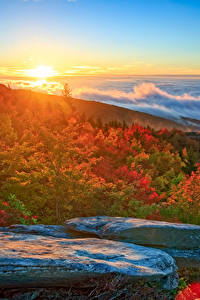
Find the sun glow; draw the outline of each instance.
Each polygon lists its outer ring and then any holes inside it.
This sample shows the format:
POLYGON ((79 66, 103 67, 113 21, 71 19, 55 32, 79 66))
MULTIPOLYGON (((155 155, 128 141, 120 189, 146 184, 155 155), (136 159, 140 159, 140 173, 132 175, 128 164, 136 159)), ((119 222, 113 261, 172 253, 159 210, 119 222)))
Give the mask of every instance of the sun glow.
POLYGON ((33 69, 31 69, 25 70, 25 75, 31 77, 33 77, 41 79, 45 79, 49 77, 56 76, 57 74, 57 72, 50 66, 39 66, 33 69))

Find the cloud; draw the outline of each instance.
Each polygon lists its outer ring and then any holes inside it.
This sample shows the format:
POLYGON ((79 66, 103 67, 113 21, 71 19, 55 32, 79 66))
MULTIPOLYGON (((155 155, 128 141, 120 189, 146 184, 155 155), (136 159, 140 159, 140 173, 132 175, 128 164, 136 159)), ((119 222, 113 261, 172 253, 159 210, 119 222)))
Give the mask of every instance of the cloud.
POLYGON ((71 69, 66 70, 65 73, 65 74, 70 75, 96 75, 100 74, 105 73, 105 69, 102 68, 98 66, 78 65, 80 66, 72 66, 71 69))
POLYGON ((0 78, 1 76, 4 77, 9 77, 13 78, 14 76, 16 77, 22 75, 21 72, 22 71, 18 69, 20 68, 9 66, 7 67, 0 67, 0 78))
MULTIPOLYGON (((200 89, 193 89, 191 84, 189 84, 189 88, 183 84, 180 89, 177 89, 177 85, 175 81, 165 82, 161 82, 159 86, 152 82, 145 82, 137 84, 137 80, 133 87, 127 91, 116 89, 109 89, 110 83, 108 85, 106 80, 103 85, 99 85, 101 88, 92 88, 87 86, 80 88, 74 88, 72 91, 73 97, 88 100, 93 100, 123 107, 138 111, 149 113, 155 115, 172 119, 178 119, 183 116, 200 120, 200 89), (189 89, 192 94, 185 92, 189 89), (172 90, 176 90, 176 94, 171 92, 172 90)), ((5 84, 9 83, 12 88, 32 89, 33 90, 47 92, 51 94, 56 94, 60 95, 63 89, 63 82, 43 80, 34 81, 22 79, 15 80, 3 79, 0 82, 5 84)), ((119 87, 125 85, 117 82, 115 86, 119 87)), ((128 82, 129 87, 133 82, 133 78, 132 82, 128 82)), ((13 67, 13 72, 17 72, 16 71, 13 67)), ((112 77, 111 79, 111 87, 112 85, 112 77)), ((79 86, 79 83, 75 85, 79 86)))
POLYGON ((85 88, 77 89, 74 91, 75 95, 80 94, 86 94, 90 95, 93 94, 100 95, 106 97, 118 98, 123 99, 128 99, 134 102, 135 101, 139 99, 145 99, 149 97, 150 96, 155 96, 153 97, 159 96, 163 98, 178 100, 185 100, 200 101, 200 96, 196 97, 190 95, 186 93, 182 95, 173 95, 166 92, 157 87, 154 83, 143 83, 133 87, 133 91, 131 92, 125 92, 117 90, 104 90, 104 91, 97 89, 89 88, 85 88))
POLYGON ((150 95, 160 95, 161 97, 178 100, 188 100, 199 101, 200 99, 200 95, 199 97, 195 97, 185 93, 182 95, 178 95, 180 96, 170 94, 164 91, 157 87, 156 86, 154 83, 141 83, 143 84, 134 87, 134 98, 136 99, 145 98, 150 95))
POLYGON ((87 88, 75 89, 73 92, 73 96, 77 98, 81 98, 89 100, 94 100, 98 101, 112 104, 136 110, 150 113, 156 115, 173 118, 177 118, 183 116, 200 119, 200 96, 193 96, 187 93, 184 93, 179 95, 175 95, 167 92, 158 87, 154 83, 146 82, 134 86, 132 91, 128 92, 123 91, 119 90, 105 90, 93 88, 87 88))
POLYGON ((89 69, 90 71, 90 69, 94 70, 92 69, 96 70, 100 69, 100 67, 94 66, 85 66, 82 65, 78 66, 74 66, 71 68, 78 69, 85 69, 85 70, 89 69))
POLYGON ((1 83, 6 85, 9 84, 11 88, 16 89, 29 89, 36 91, 43 92, 51 94, 55 94, 60 95, 62 90, 63 90, 63 84, 59 82, 55 81, 39 80, 35 81, 27 80, 12 80, 2 79, 0 82, 1 83))

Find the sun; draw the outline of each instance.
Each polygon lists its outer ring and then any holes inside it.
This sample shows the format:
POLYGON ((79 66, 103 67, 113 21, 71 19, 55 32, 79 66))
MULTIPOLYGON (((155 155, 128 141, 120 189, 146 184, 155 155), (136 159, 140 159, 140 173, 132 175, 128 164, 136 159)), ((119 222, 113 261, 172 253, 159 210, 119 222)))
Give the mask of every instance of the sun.
POLYGON ((33 69, 31 69, 25 70, 25 75, 30 77, 34 77, 40 79, 45 79, 49 77, 55 76, 57 74, 55 70, 50 66, 42 66, 42 65, 37 67, 33 69))

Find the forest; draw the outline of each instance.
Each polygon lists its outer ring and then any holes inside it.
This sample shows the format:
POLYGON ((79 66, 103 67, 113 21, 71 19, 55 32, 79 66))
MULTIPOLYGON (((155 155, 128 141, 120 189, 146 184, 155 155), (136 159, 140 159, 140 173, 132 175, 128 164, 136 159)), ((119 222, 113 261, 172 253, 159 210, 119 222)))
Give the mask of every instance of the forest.
POLYGON ((47 95, 23 90, 13 90, 1 84, 0 89, 0 227, 18 223, 25 224, 61 224, 67 219, 75 217, 101 215, 133 217, 184 223, 200 224, 200 140, 190 138, 188 134, 176 129, 170 130, 165 128, 157 130, 134 123, 129 127, 125 123, 113 122, 105 124, 99 119, 87 119, 84 115, 80 115, 74 107, 70 97, 57 97, 56 100, 47 95))

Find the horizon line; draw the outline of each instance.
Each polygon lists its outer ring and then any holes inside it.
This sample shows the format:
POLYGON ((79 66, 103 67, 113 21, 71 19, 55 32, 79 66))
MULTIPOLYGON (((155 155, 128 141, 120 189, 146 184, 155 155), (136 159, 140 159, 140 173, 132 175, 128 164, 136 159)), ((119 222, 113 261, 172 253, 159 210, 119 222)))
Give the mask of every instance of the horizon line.
MULTIPOLYGON (((81 74, 77 75, 69 74, 65 74, 67 75, 63 75, 51 76, 47 78, 43 78, 46 80, 59 79, 71 77, 103 77, 101 78, 106 77, 200 77, 200 74, 97 74, 81 74)), ((32 80, 42 80, 42 78, 38 79, 37 77, 21 76, 1 75, 0 76, 0 81, 1 79, 6 80, 27 80, 25 81, 32 80)))

